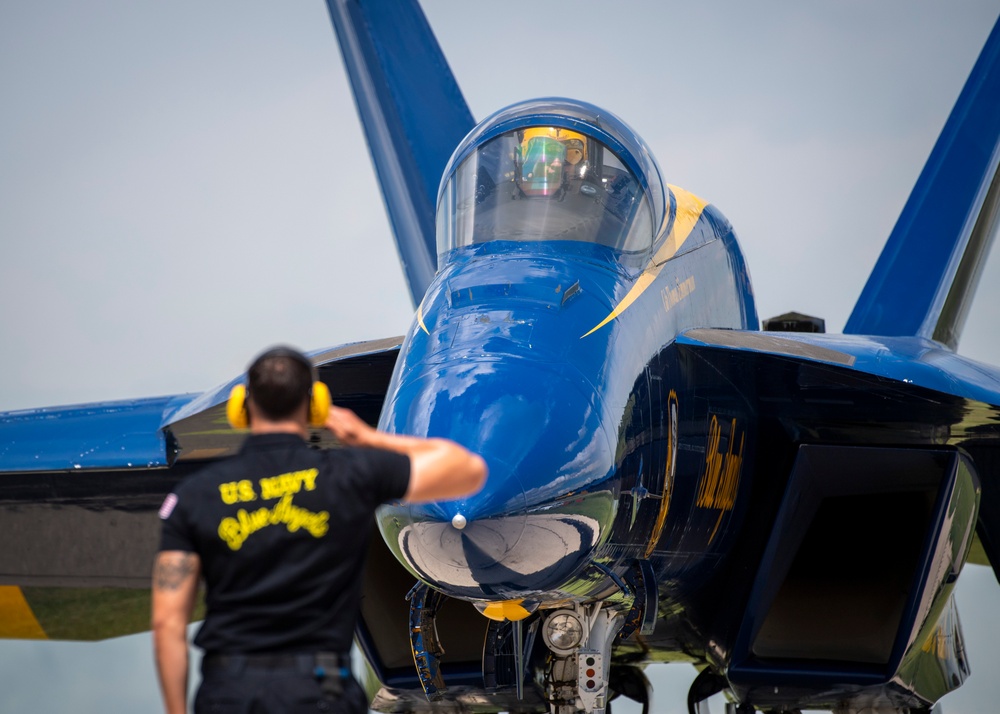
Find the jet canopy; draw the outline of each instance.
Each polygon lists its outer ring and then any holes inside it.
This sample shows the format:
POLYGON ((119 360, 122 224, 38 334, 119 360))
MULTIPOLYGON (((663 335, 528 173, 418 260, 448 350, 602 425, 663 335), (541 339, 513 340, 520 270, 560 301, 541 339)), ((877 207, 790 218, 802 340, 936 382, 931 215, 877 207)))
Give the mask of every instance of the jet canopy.
POLYGON ((627 154, 627 146, 603 129, 549 114, 550 122, 537 126, 537 116, 530 125, 507 129, 512 122, 502 122, 495 132, 474 130, 453 157, 439 194, 436 224, 438 256, 458 248, 487 241, 579 241, 601 244, 626 254, 650 251, 658 223, 649 199, 650 187, 619 153, 627 154), (609 144, 617 144, 618 153, 609 144))

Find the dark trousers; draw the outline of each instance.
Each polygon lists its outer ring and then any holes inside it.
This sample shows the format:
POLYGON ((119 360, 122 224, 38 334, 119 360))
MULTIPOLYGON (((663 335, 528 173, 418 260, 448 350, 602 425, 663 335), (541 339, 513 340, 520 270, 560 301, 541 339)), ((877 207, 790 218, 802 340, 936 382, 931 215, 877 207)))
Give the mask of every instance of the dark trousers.
POLYGON ((352 676, 343 679, 339 694, 331 694, 328 687, 323 687, 312 666, 304 660, 299 664, 274 666, 269 664, 263 665, 239 657, 229 658, 223 665, 213 664, 202 668, 202 680, 194 702, 195 714, 302 714, 320 712, 336 714, 365 714, 368 703, 364 691, 352 676))

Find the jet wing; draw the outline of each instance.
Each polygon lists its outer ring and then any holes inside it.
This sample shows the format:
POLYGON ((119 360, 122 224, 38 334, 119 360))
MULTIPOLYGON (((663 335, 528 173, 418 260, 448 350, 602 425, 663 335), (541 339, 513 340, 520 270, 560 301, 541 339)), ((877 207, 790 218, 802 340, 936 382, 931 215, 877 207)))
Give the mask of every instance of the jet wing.
POLYGON ((754 384, 740 387, 755 400, 762 417, 769 415, 793 426, 806 440, 836 440, 845 429, 869 429, 869 440, 878 440, 879 422, 908 423, 915 441, 953 445, 969 453, 975 463, 982 489, 977 528, 978 541, 1000 580, 1000 369, 962 356, 935 341, 921 337, 892 337, 781 332, 763 332, 717 329, 691 329, 678 336, 676 342, 723 373, 752 376, 754 384))
POLYGON ((0 413, 0 472, 24 472, 65 471, 99 468, 111 469, 146 468, 161 468, 171 465, 172 456, 163 425, 178 409, 197 398, 197 394, 179 395, 42 408, 0 413))
POLYGON ((964 357, 929 339, 918 337, 895 337, 782 332, 764 332, 717 329, 692 329, 677 337, 678 343, 789 357, 837 365, 861 372, 992 405, 1000 405, 1000 368, 964 357))
MULTIPOLYGON (((242 376, 204 393, 0 413, 0 540, 6 545, 0 552, 0 637, 93 640, 147 630, 149 573, 159 538, 158 509, 173 486, 208 462, 236 451, 246 436, 226 424, 225 405, 231 385, 243 380, 242 376)), ((334 402, 353 409, 369 423, 376 423, 403 338, 391 338, 341 346, 309 354, 321 378, 330 388, 334 402)), ((310 439, 321 448, 337 446, 326 431, 316 430, 310 439)))

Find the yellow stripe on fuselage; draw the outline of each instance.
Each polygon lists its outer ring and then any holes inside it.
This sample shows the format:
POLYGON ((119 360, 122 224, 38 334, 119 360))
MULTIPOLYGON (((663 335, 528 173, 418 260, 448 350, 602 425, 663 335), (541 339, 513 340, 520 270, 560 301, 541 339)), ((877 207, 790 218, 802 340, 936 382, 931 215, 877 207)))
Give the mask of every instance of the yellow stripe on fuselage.
POLYGON ((606 318, 588 332, 581 336, 581 339, 595 332, 623 313, 656 279, 666 262, 676 254, 688 237, 708 204, 704 200, 685 190, 675 186, 668 185, 676 200, 676 214, 671 230, 663 244, 650 261, 631 289, 606 318))
POLYGON ((0 586, 0 638, 13 639, 48 639, 46 635, 27 602, 20 588, 16 586, 0 586))
POLYGON ((424 322, 423 312, 423 308, 422 303, 417 307, 416 319, 418 324, 423 331, 429 336, 429 332, 424 322))

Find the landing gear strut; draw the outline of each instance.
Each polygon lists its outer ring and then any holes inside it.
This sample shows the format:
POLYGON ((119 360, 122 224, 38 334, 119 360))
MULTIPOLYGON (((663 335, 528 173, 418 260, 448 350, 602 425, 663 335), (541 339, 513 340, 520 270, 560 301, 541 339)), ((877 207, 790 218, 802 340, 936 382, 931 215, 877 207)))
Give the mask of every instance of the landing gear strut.
POLYGON ((622 613, 604 608, 599 603, 589 606, 576 605, 572 608, 556 610, 549 614, 542 625, 543 640, 552 653, 545 677, 546 694, 549 701, 551 714, 575 714, 581 710, 593 714, 604 714, 608 701, 610 671, 611 647, 624 622, 622 613))

